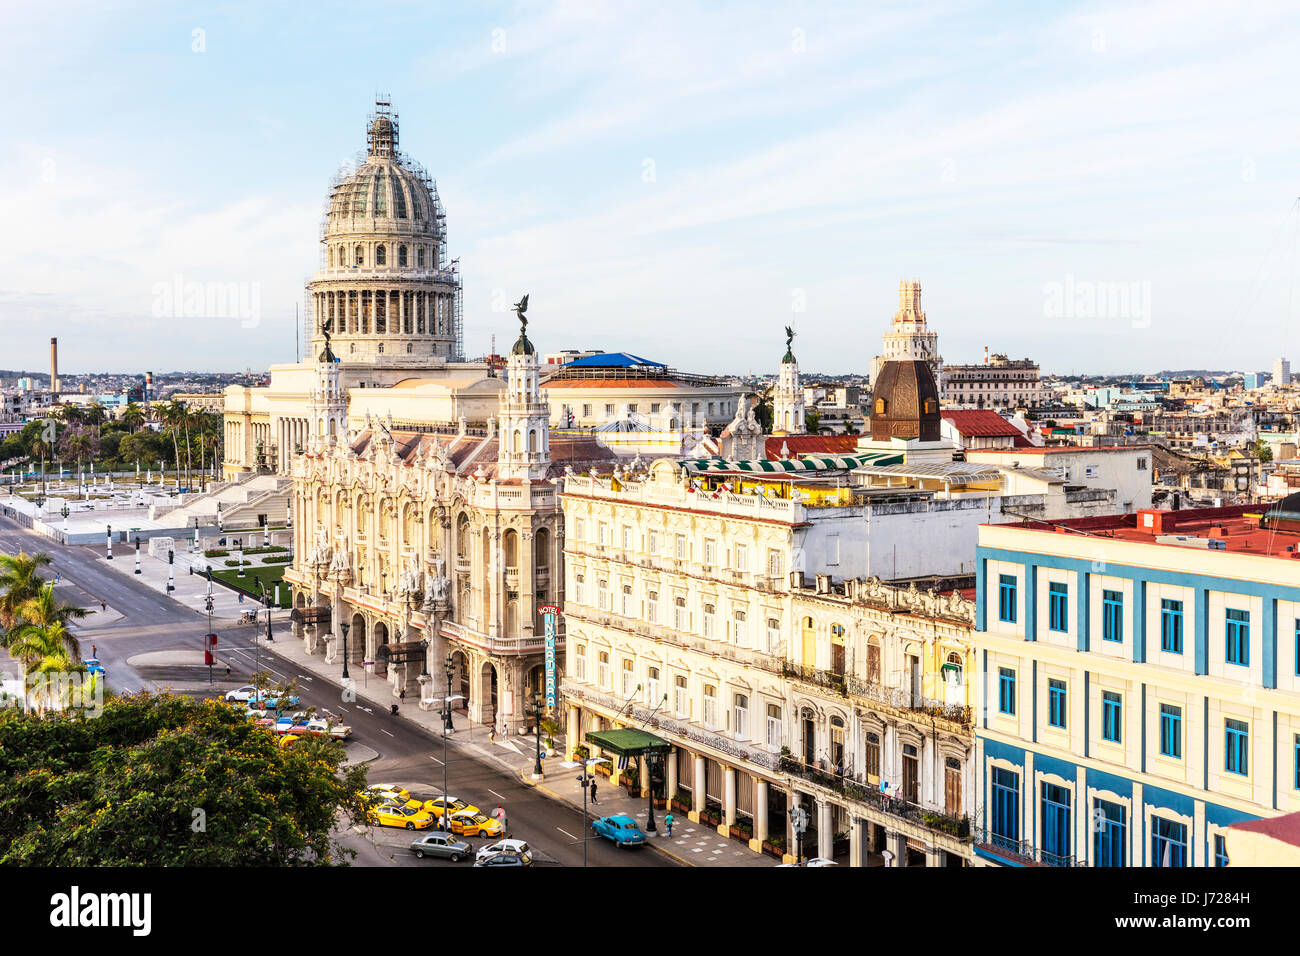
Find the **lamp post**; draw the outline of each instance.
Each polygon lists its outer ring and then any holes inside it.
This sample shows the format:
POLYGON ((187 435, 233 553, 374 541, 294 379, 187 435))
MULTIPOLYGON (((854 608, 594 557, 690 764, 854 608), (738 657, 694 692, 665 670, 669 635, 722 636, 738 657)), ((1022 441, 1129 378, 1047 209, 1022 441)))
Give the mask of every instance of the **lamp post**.
POLYGON ((445 665, 446 683, 446 692, 444 712, 444 735, 454 731, 451 715, 451 685, 454 672, 454 658, 452 654, 448 653, 446 657, 445 665))
POLYGON ((349 679, 347 636, 350 628, 350 624, 345 622, 340 622, 340 629, 343 641, 343 664, 342 677, 345 681, 349 679))
POLYGON ((138 575, 142 574, 141 565, 140 543, 140 539, 137 533, 135 541, 135 564, 134 573, 138 575))
POLYGON ((808 819, 807 811, 801 806, 794 806, 788 812, 791 822, 791 829, 796 843, 796 865, 802 866, 802 838, 807 829, 808 819))
POLYGON ((421 677, 429 677, 427 667, 427 651, 430 643, 427 638, 421 641, 420 645, 422 649, 422 668, 421 677))
POLYGON ((608 758, 599 757, 595 758, 589 758, 584 761, 583 772, 576 778, 583 790, 583 808, 584 822, 582 826, 582 830, 584 869, 588 864, 588 853, 587 846, 589 839, 589 816, 587 806, 588 793, 590 784, 595 778, 590 771, 593 766, 600 763, 609 763, 608 758))
POLYGON ((541 760, 540 741, 540 727, 543 710, 543 705, 541 695, 535 691, 532 696, 531 705, 531 713, 535 721, 535 763, 533 774, 535 778, 541 778, 543 774, 543 768, 541 760))
POLYGON ((174 549, 168 549, 168 569, 167 592, 169 594, 175 590, 174 579, 174 549))
POLYGON ((262 597, 266 610, 267 615, 266 632, 266 641, 273 644, 271 615, 272 609, 272 596, 270 591, 266 588, 265 584, 258 578, 262 593, 262 597))
POLYGON ((112 560, 112 532, 111 525, 107 525, 106 532, 106 547, 107 549, 106 560, 112 560))
POLYGON ((65 502, 61 510, 61 514, 63 518, 63 530, 65 537, 65 544, 66 542, 66 537, 69 532, 68 523, 68 519, 70 512, 70 510, 65 500, 65 502))

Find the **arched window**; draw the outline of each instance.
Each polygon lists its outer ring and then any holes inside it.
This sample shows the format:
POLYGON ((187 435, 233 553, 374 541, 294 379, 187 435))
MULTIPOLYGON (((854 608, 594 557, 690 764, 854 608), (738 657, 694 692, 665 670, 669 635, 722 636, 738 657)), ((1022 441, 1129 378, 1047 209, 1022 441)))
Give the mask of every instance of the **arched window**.
POLYGON ((400 245, 398 251, 398 266, 403 267, 407 266, 407 247, 404 245, 400 245))
POLYGON ((386 248, 383 244, 376 246, 375 255, 375 259, 376 265, 386 265, 386 248))
POLYGON ((838 774, 843 774, 845 746, 845 725, 843 719, 837 716, 833 716, 830 721, 830 759, 833 771, 838 774))
POLYGON ((887 404, 884 398, 877 398, 875 404, 875 414, 880 415, 885 414, 887 404))
POLYGON ((549 541, 549 531, 544 528, 538 530, 535 535, 534 544, 534 550, 535 552, 534 561, 536 568, 540 569, 549 567, 550 550, 549 541))
POLYGON ((530 429, 528 433, 528 452, 533 453, 537 452, 537 435, 536 431, 530 429))
POLYGON ((417 248, 417 266, 424 269, 425 263, 425 248, 422 246, 417 248))
POLYGON ((360 266, 364 264, 364 253, 362 245, 358 244, 355 248, 355 265, 360 266))
POLYGON ((518 564, 518 533, 512 529, 506 532, 504 540, 504 548, 505 566, 508 568, 515 568, 518 564))
POLYGON ((395 181, 393 185, 394 213, 395 218, 399 218, 403 219, 407 218, 407 208, 405 194, 400 183, 395 181))

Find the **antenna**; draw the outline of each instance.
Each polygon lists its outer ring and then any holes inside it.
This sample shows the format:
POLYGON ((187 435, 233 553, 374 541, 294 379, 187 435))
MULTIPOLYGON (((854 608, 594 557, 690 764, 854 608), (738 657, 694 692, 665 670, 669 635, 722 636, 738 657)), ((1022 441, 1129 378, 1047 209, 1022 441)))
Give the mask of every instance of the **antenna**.
POLYGON ((295 320, 294 324, 295 336, 295 363, 301 362, 301 353, 299 329, 299 322, 300 322, 297 303, 295 303, 295 320))

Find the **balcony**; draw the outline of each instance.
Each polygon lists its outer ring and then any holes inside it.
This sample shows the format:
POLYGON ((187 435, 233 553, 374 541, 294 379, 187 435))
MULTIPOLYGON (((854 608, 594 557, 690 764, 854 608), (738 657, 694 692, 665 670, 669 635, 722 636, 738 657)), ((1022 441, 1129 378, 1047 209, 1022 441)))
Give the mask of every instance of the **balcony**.
POLYGON ((513 638, 494 636, 483 633, 458 622, 442 621, 441 633, 462 643, 476 647, 492 654, 517 655, 540 653, 545 650, 545 637, 532 635, 513 638))
POLYGON ((467 555, 462 555, 458 554, 455 559, 455 570, 459 573, 469 573, 471 569, 471 558, 467 555))
POLYGON ((1081 861, 1070 855, 1059 855, 1046 852, 1026 841, 1015 840, 998 834, 983 827, 975 827, 974 832, 974 846, 988 854, 1003 858, 1009 863, 1026 866, 1074 867, 1087 865, 1085 861, 1081 861))
POLYGON ((504 570, 504 579, 507 587, 513 589, 518 589, 520 578, 519 566, 507 566, 504 570))
POLYGON ((575 606, 575 602, 571 601, 566 604, 565 613, 583 621, 620 630, 653 641, 744 665, 753 666, 777 675, 781 674, 784 661, 780 655, 768 653, 757 649, 738 646, 726 641, 694 637, 667 627, 630 619, 609 612, 583 606, 575 606))
POLYGON ((936 832, 964 840, 969 838, 972 831, 969 818, 951 816, 941 811, 929 809, 894 796, 887 796, 874 785, 858 777, 851 777, 815 767, 783 752, 779 760, 779 770, 818 786, 841 794, 854 802, 868 806, 881 812, 936 832))
POLYGON ((891 688, 859 678, 852 674, 845 674, 782 661, 782 676, 834 692, 845 697, 858 697, 899 710, 904 710, 946 720, 968 727, 972 724, 971 709, 964 705, 951 705, 941 701, 914 694, 903 688, 891 688))

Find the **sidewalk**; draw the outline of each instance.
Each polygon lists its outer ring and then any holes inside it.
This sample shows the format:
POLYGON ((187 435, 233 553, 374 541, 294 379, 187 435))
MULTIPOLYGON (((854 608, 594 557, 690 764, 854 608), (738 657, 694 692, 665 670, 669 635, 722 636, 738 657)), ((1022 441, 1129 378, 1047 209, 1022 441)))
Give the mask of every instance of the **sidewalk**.
MULTIPOLYGON (((136 553, 134 546, 115 545, 112 562, 105 561, 105 565, 122 575, 131 577, 160 593, 166 593, 169 565, 164 558, 150 556, 144 547, 140 552, 141 575, 134 575, 136 553)), ((205 599, 208 593, 209 584, 206 574, 190 573, 189 552, 175 554, 175 564, 171 566, 175 588, 170 598, 202 614, 206 614, 205 599)), ((245 596, 241 603, 239 594, 214 580, 211 587, 214 623, 228 625, 245 610, 257 610, 261 607, 256 600, 245 596)), ((273 622, 287 621, 290 611, 286 609, 275 609, 272 613, 273 622)), ((265 624, 264 610, 259 619, 265 624)), ((201 552, 195 557, 202 559, 201 552)), ((286 630, 277 626, 275 630, 286 630)))

